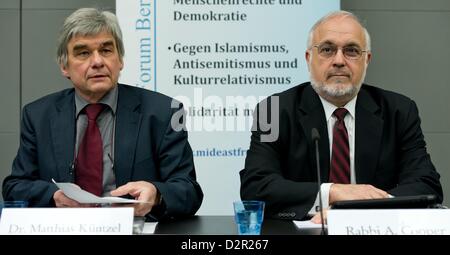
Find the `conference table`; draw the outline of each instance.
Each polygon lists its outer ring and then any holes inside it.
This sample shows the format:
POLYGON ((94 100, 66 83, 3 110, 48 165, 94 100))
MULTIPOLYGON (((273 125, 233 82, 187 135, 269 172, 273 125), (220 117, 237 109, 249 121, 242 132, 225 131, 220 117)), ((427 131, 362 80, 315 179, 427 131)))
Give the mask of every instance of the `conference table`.
MULTIPOLYGON (((189 218, 177 220, 159 222, 157 225, 154 234, 199 235, 237 235, 237 228, 233 216, 194 216, 189 218)), ((291 221, 287 220, 269 219, 264 219, 262 227, 261 235, 316 235, 320 234, 320 229, 300 229, 291 221)))

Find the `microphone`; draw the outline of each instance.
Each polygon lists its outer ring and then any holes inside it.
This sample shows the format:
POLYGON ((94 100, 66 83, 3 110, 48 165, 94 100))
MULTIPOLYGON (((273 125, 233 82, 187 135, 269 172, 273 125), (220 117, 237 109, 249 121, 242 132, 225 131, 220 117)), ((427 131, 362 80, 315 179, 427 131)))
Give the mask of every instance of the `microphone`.
POLYGON ((324 225, 323 208, 322 200, 321 187, 320 163, 319 156, 319 144, 320 136, 318 131, 316 128, 312 128, 311 132, 311 136, 313 143, 314 141, 315 148, 317 173, 317 177, 318 181, 317 181, 319 192, 319 208, 321 223, 321 235, 325 235, 326 233, 324 225))

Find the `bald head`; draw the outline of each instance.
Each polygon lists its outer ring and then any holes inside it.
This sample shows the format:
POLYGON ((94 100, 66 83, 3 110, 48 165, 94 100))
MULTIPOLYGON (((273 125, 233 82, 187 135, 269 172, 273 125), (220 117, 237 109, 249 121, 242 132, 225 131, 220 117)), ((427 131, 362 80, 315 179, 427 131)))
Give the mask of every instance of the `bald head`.
POLYGON ((307 43, 307 48, 309 49, 313 46, 315 33, 316 33, 319 27, 325 23, 328 23, 329 21, 333 21, 333 23, 342 23, 339 21, 341 21, 345 19, 350 19, 357 23, 363 33, 365 49, 369 51, 371 50, 371 41, 370 36, 367 30, 363 25, 357 16, 352 13, 345 11, 336 11, 328 14, 320 19, 314 24, 310 30, 307 43))

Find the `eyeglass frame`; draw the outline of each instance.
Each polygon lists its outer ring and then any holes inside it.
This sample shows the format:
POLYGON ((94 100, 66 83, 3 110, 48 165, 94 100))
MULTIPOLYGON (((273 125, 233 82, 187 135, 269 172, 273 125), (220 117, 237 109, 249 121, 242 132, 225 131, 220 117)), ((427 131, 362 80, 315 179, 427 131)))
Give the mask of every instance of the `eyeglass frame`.
POLYGON ((335 57, 338 51, 341 50, 344 57, 349 60, 359 60, 363 55, 365 53, 369 52, 369 50, 364 50, 360 49, 360 47, 356 45, 348 45, 341 47, 331 43, 325 43, 327 42, 315 45, 314 45, 310 48, 317 48, 318 52, 318 55, 326 59, 331 59, 329 58, 335 57), (335 47, 336 49, 333 54, 327 57, 320 54, 319 47, 326 44, 327 44, 335 47), (360 50, 361 52, 361 53, 358 57, 354 58, 352 58, 346 55, 344 51, 345 48, 350 48, 348 47, 352 47, 360 50))

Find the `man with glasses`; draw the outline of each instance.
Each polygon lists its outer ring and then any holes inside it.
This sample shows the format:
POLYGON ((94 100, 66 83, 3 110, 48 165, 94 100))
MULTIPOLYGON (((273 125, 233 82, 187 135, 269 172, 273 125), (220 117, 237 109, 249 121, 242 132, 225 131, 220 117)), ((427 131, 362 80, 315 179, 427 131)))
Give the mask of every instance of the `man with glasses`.
POLYGON ((370 37, 367 31, 355 15, 344 11, 339 11, 328 14, 311 27, 305 56, 310 74, 311 83, 305 83, 273 96, 259 104, 255 113, 255 125, 252 130, 251 142, 245 164, 245 169, 241 171, 241 198, 266 201, 266 216, 287 219, 300 219, 315 215, 312 220, 317 223, 321 221, 317 213, 319 197, 316 168, 315 145, 311 133, 316 128, 321 137, 319 141, 321 176, 321 194, 324 208, 337 201, 345 200, 386 198, 392 196, 431 194, 437 197, 438 202, 442 201, 443 195, 438 173, 435 169, 427 152, 416 104, 410 99, 404 96, 368 85, 363 84, 367 67, 371 58, 370 37), (264 136, 268 133, 263 124, 266 119, 279 122, 278 137, 272 141, 264 141, 264 136))

